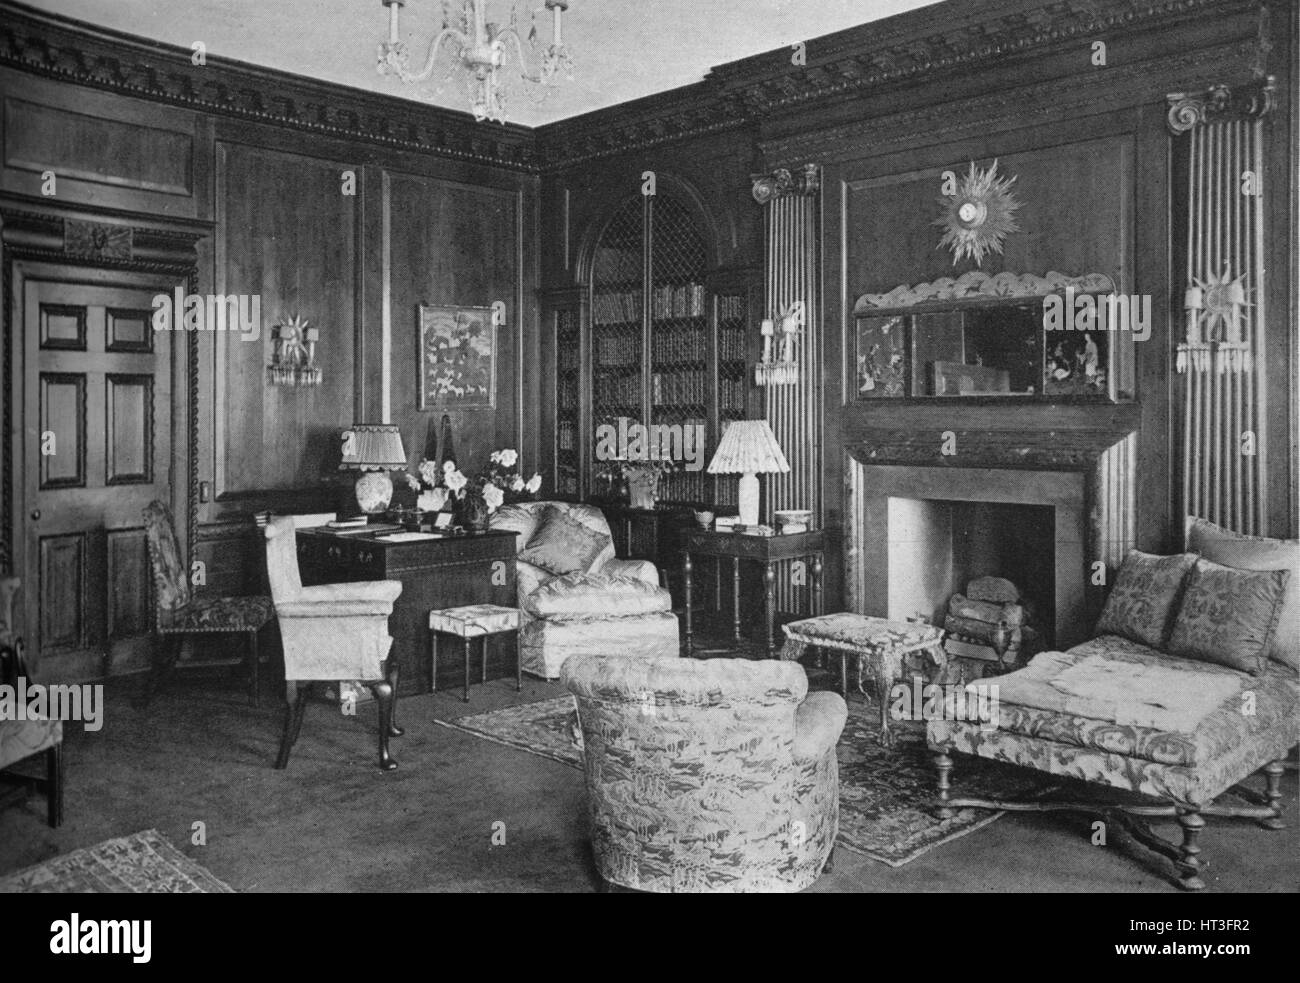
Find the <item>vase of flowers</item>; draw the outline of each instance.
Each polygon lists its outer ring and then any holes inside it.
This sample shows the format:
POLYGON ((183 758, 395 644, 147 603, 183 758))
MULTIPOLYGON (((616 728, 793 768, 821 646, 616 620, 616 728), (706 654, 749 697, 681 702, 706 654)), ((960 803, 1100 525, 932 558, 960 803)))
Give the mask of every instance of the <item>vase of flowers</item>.
POLYGON ((597 477, 602 478, 612 486, 615 481, 619 483, 620 495, 632 508, 654 509, 657 499, 660 481, 663 475, 676 469, 669 459, 648 458, 644 459, 611 459, 598 462, 595 471, 597 477))
POLYGON ((511 448, 492 452, 488 467, 469 478, 450 461, 444 462, 440 470, 434 462, 423 461, 419 468, 419 480, 410 475, 407 482, 420 491, 420 507, 437 505, 432 510, 440 512, 450 501, 455 524, 475 532, 486 530, 489 516, 504 504, 531 499, 541 487, 541 475, 536 473, 530 479, 524 480, 518 469, 518 453, 511 448))

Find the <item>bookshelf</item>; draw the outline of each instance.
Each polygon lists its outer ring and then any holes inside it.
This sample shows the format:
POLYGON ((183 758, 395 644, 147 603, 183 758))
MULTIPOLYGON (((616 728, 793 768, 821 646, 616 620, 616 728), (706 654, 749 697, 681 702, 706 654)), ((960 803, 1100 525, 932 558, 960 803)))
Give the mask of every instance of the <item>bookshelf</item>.
MULTIPOLYGON (((589 362, 586 368, 591 411, 585 425, 590 434, 602 423, 617 424, 618 418, 665 428, 675 454, 700 462, 699 470, 687 470, 678 458, 679 469, 662 477, 658 493, 661 507, 715 506, 715 480, 704 470, 717 443, 722 423, 747 417, 753 400, 747 368, 751 358, 754 277, 745 271, 722 275, 711 271, 706 240, 690 210, 670 195, 625 200, 610 216, 593 254, 586 320, 589 362), (703 438, 702 452, 693 448, 697 436, 703 438)), ((595 461, 585 461, 587 479, 579 476, 578 485, 591 492, 590 469, 595 461)), ((722 495, 735 497, 734 482, 723 482, 722 495)), ((557 369, 557 399, 564 382, 557 369)), ((557 406, 557 427, 563 414, 557 406)))

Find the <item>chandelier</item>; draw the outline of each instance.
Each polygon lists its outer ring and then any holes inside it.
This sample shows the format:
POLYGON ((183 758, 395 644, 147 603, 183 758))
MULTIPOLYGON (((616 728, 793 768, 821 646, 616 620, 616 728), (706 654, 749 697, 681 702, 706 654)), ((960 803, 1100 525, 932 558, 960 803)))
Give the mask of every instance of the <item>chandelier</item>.
MULTIPOLYGON (((410 72, 408 46, 399 39, 398 13, 407 0, 380 0, 389 10, 389 38, 379 44, 377 69, 380 75, 395 75, 407 84, 423 84, 433 76, 444 42, 453 50, 443 82, 459 67, 468 72, 467 85, 471 111, 477 121, 492 120, 504 123, 508 99, 502 73, 508 54, 513 53, 528 96, 540 103, 549 93, 561 74, 572 79, 572 63, 562 39, 561 18, 569 0, 544 0, 544 8, 552 13, 552 43, 538 50, 537 9, 533 11, 527 46, 536 53, 536 65, 531 65, 517 26, 514 0, 508 0, 511 16, 507 27, 488 20, 488 0, 462 0, 459 20, 454 24, 450 0, 444 0, 441 31, 432 42, 422 70, 410 72)), ((441 83, 433 91, 441 91, 441 83)))

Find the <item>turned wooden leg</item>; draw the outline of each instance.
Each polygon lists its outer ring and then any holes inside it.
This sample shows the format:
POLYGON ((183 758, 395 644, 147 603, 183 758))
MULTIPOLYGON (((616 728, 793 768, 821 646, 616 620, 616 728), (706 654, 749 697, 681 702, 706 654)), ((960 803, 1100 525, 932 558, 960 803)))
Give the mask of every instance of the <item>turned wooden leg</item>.
POLYGON ((1205 824, 1205 819, 1195 810, 1180 810, 1177 815, 1178 824, 1182 827, 1183 838, 1180 850, 1180 858, 1176 863, 1181 873, 1180 886, 1188 890, 1202 890, 1206 885, 1199 875, 1204 865, 1200 855, 1202 851, 1197 841, 1199 835, 1205 824))
POLYGON ((515 630, 515 636, 516 658, 516 691, 521 693, 522 687, 522 653, 520 640, 521 630, 515 630))
POLYGON ((398 767, 397 762, 390 756, 388 743, 393 721, 393 708, 395 697, 395 690, 388 679, 369 685, 379 705, 379 763, 382 771, 392 771, 398 767))
POLYGON ((297 681, 287 681, 286 686, 286 710, 280 750, 274 767, 279 770, 286 768, 291 752, 299 733, 306 706, 306 687, 299 688, 297 681))
POLYGON ((775 573, 772 564, 768 563, 765 567, 764 574, 764 609, 766 641, 765 657, 769 659, 773 658, 773 641, 775 609, 774 598, 775 573))
POLYGON ((486 685, 487 681, 488 647, 489 635, 483 635, 481 641, 481 657, 482 661, 481 670, 481 683, 486 685))
POLYGON ((392 703, 388 731, 389 736, 398 737, 403 736, 404 730, 398 725, 397 714, 399 675, 399 667, 396 657, 388 659, 387 681, 392 691, 392 703))
POLYGON ((437 654, 438 650, 437 632, 431 630, 430 635, 430 670, 429 693, 436 693, 437 654))
POLYGON ((953 760, 947 752, 942 750, 935 753, 934 759, 938 772, 938 793, 939 805, 936 811, 937 816, 941 819, 953 818, 955 811, 947 805, 950 799, 950 775, 953 765, 953 760))
POLYGON ((259 651, 257 631, 248 632, 248 657, 250 664, 250 703, 255 708, 260 707, 259 680, 259 651))
POLYGON ((684 615, 684 630, 685 652, 686 657, 692 657, 693 652, 692 611, 692 563, 689 551, 684 551, 683 563, 684 600, 685 604, 684 615))
POLYGON ((470 673, 471 663, 471 641, 469 637, 465 637, 464 642, 464 661, 463 702, 468 703, 469 699, 470 673))
POLYGON ((46 751, 46 759, 47 822, 50 827, 57 828, 63 823, 63 801, 64 785, 61 741, 46 751))
POLYGON ((1281 759, 1267 763, 1263 769, 1266 779, 1266 789, 1265 794, 1268 806, 1273 810, 1274 815, 1260 820, 1258 824, 1267 829, 1276 830, 1285 829, 1285 824, 1281 818, 1281 799, 1280 782, 1284 769, 1284 763, 1281 759))
MULTIPOLYGON (((742 643, 741 624, 740 591, 740 557, 732 557, 732 592, 733 614, 733 641, 738 646, 742 643)), ((717 562, 721 564, 721 556, 717 562)))

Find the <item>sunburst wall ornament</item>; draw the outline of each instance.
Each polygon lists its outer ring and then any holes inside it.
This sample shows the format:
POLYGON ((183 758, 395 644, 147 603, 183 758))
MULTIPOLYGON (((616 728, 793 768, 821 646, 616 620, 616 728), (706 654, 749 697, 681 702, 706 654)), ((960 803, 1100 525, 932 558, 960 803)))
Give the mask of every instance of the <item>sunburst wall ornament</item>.
POLYGON ((1001 254, 1003 241, 1008 233, 1020 230, 1012 215, 1021 206, 1009 189, 1017 178, 998 178, 996 158, 987 170, 981 172, 972 161, 968 175, 960 182, 955 195, 940 198, 944 211, 932 224, 944 228, 945 232, 936 248, 948 246, 954 253, 953 266, 966 257, 973 258, 978 267, 985 255, 994 252, 1001 254))

